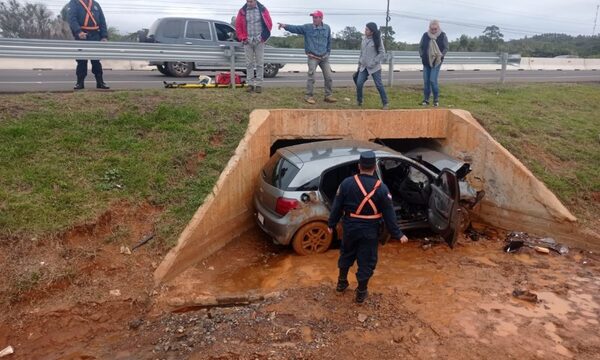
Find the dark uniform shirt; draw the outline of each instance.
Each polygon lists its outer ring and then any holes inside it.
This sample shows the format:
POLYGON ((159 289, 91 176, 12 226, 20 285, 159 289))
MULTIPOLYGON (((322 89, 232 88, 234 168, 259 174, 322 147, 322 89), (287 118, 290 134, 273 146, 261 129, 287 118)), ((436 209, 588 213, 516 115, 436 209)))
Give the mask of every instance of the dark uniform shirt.
MULTIPOLYGON (((347 177, 341 184, 334 200, 329 219, 328 224, 330 228, 334 228, 344 214, 343 223, 346 229, 355 227, 368 228, 379 228, 380 219, 363 219, 350 217, 349 213, 355 213, 365 197, 355 180, 354 177, 347 177)), ((400 239, 403 235, 397 224, 397 220, 392 205, 392 197, 386 185, 382 183, 372 198, 379 212, 381 212, 387 228, 393 239, 400 239)), ((360 174, 359 177, 367 193, 370 193, 374 187, 378 179, 374 176, 364 174, 360 174)), ((361 211, 361 215, 373 215, 373 208, 367 203, 361 211)))
MULTIPOLYGON (((106 21, 101 7, 96 1, 92 1, 92 5, 90 11, 94 18, 98 27, 98 30, 86 30, 81 27, 85 25, 86 16, 88 15, 86 10, 79 0, 71 0, 69 4, 68 13, 68 19, 70 28, 76 40, 80 40, 78 34, 82 31, 90 34, 86 40, 93 40, 108 39, 108 31, 106 21)), ((94 22, 88 17, 88 25, 93 26, 94 22)), ((83 2, 86 6, 89 4, 89 0, 83 0, 83 2)))

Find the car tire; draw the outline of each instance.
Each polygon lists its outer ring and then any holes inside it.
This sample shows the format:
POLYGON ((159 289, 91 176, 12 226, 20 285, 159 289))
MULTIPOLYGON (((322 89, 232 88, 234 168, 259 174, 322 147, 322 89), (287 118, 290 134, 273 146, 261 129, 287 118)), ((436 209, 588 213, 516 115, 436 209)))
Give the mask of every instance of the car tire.
POLYGON ((322 253, 328 250, 331 245, 333 236, 328 230, 328 225, 324 222, 316 221, 304 225, 297 231, 292 240, 292 245, 295 252, 300 255, 308 255, 322 253))
POLYGON ((170 76, 170 74, 167 69, 165 65, 156 65, 157 70, 162 74, 168 76, 170 76))
POLYGON ((166 66, 166 70, 168 71, 171 76, 178 77, 185 77, 189 76, 193 69, 193 63, 189 62, 168 62, 166 66))
POLYGON ((276 64, 272 64, 268 63, 264 65, 264 77, 267 78, 274 78, 277 74, 279 70, 279 66, 276 64))

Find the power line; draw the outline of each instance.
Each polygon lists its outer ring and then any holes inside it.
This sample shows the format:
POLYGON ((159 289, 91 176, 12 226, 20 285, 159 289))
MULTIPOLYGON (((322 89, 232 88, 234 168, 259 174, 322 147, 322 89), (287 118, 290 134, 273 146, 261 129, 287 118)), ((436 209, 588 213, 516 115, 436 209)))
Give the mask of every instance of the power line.
POLYGON ((594 24, 592 35, 593 37, 596 33, 596 27, 598 18, 598 14, 600 7, 600 3, 598 6, 597 4, 596 14, 594 24))

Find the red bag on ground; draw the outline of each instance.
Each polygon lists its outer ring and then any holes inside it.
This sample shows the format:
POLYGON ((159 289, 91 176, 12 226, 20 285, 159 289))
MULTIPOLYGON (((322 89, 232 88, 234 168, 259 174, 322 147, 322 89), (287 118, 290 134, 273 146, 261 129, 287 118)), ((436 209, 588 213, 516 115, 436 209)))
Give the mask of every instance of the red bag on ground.
MULTIPOLYGON (((222 72, 217 74, 215 80, 216 84, 221 85, 230 85, 231 81, 231 76, 229 72, 222 72)), ((239 74, 235 74, 235 84, 242 84, 241 78, 239 74)))

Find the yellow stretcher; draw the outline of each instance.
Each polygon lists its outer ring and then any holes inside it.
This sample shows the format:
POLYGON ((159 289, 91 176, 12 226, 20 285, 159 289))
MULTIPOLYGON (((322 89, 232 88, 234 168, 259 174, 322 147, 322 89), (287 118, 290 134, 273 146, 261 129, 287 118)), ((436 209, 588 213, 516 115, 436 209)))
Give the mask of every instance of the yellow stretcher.
MULTIPOLYGON (((226 85, 211 83, 207 84, 193 83, 185 83, 169 82, 163 81, 165 88, 171 89, 174 88, 200 89, 209 88, 230 88, 230 85, 226 85)), ((238 88, 243 88, 247 84, 243 83, 241 84, 236 84, 235 87, 238 88)))

